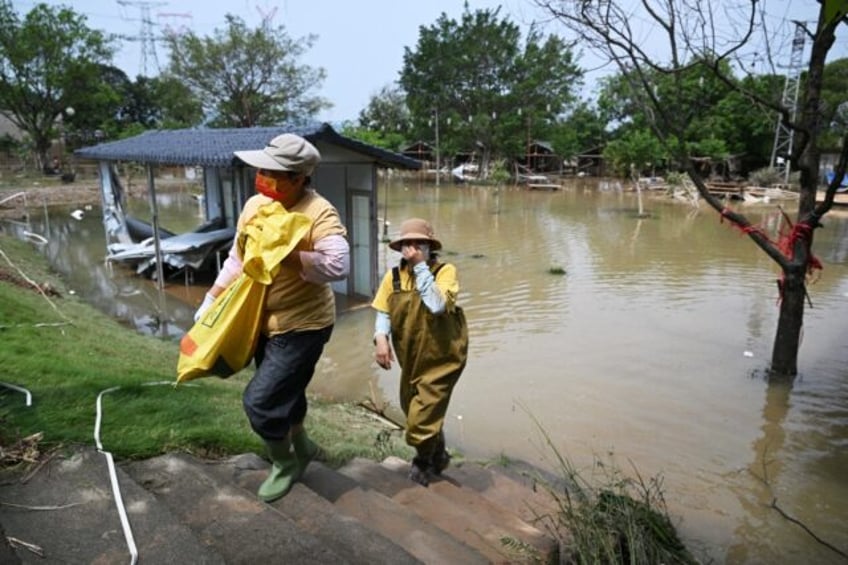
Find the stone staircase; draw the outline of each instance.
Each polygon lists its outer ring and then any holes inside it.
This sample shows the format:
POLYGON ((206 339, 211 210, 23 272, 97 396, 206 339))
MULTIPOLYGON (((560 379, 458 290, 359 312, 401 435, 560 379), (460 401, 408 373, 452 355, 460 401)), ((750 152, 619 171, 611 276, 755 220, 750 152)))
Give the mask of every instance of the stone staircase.
MULTIPOLYGON (((558 563, 561 556, 557 541, 545 531, 539 519, 555 507, 551 498, 531 488, 518 477, 470 463, 451 467, 426 489, 407 479, 408 463, 393 457, 379 463, 358 458, 336 471, 314 461, 286 497, 268 505, 253 494, 267 474, 268 462, 250 453, 224 461, 207 461, 183 454, 170 454, 115 467, 139 563, 299 563, 439 563, 558 563)), ((53 563, 106 564, 131 562, 131 553, 113 496, 105 457, 92 448, 83 448, 65 457, 54 457, 24 480, 0 475, 0 563, 53 563)))

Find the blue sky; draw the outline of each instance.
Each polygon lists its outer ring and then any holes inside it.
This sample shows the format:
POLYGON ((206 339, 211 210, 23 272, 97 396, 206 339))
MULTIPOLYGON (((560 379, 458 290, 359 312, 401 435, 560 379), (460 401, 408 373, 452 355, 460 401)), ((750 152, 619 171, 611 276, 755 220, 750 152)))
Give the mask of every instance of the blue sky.
MULTIPOLYGON (((355 120, 370 98, 384 86, 395 81, 402 66, 404 47, 416 47, 420 25, 429 26, 443 13, 458 20, 464 9, 464 0, 123 0, 54 0, 43 0, 49 5, 67 5, 87 16, 90 27, 128 36, 139 36, 142 29, 142 4, 147 5, 150 19, 158 29, 168 26, 174 29, 185 27, 202 36, 225 25, 225 14, 232 13, 241 17, 251 26, 257 25, 263 16, 271 17, 275 25, 283 24, 291 37, 297 38, 315 34, 319 38, 302 59, 305 64, 326 69, 328 75, 318 93, 333 103, 335 107, 320 114, 319 119, 336 123, 348 119, 355 120)), ((789 38, 794 25, 782 23, 784 19, 810 19, 817 11, 816 0, 768 0, 769 24, 789 38)), ((501 13, 524 28, 545 18, 529 0, 469 0, 470 9, 501 7, 501 13)), ((132 78, 142 72, 141 41, 124 41, 113 62, 132 78)), ((835 52, 848 56, 848 32, 842 30, 835 52)), ((35 5, 35 0, 11 0, 18 13, 24 13, 35 5)), ((593 80, 607 71, 600 69, 588 74, 584 95, 591 96, 593 80)), ((597 68, 597 59, 586 53, 581 61, 583 68, 597 68)), ((167 63, 167 52, 163 46, 157 46, 156 53, 160 66, 167 63)), ((547 25, 545 32, 565 34, 561 27, 547 25)), ((156 74, 153 60, 148 57, 148 74, 156 74)), ((784 59, 788 61, 788 44, 784 59)))

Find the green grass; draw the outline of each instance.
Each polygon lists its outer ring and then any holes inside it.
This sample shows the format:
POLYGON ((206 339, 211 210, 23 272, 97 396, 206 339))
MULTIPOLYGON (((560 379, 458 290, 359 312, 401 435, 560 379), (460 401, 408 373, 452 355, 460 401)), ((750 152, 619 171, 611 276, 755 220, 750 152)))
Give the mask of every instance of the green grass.
POLYGON ((570 552, 577 563, 619 563, 635 565, 646 563, 663 563, 681 565, 693 565, 698 563, 680 539, 667 513, 660 476, 645 480, 634 468, 634 476, 625 476, 611 459, 607 463, 597 458, 591 470, 578 472, 572 464, 563 460, 560 471, 572 487, 557 491, 560 510, 558 516, 559 528, 569 532, 571 541, 570 552))
POLYGON ((552 459, 553 475, 534 477, 537 486, 545 491, 555 503, 555 511, 549 515, 540 516, 540 525, 560 539, 562 548, 567 552, 562 558, 566 563, 587 564, 622 564, 635 565, 661 563, 672 565, 695 565, 699 563, 680 539, 667 511, 661 476, 645 478, 631 462, 631 474, 626 473, 617 465, 611 452, 604 458, 595 457, 592 467, 579 469, 559 451, 537 419, 525 408, 541 433, 545 445, 552 459))
MULTIPOLYGON (((265 455, 261 441, 251 430, 242 409, 241 394, 253 371, 249 368, 227 380, 209 377, 175 387, 170 384, 151 386, 144 383, 175 381, 179 344, 140 334, 123 326, 76 297, 65 292, 62 281, 50 271, 40 254, 29 244, 0 235, 0 353, 1 381, 29 389, 33 396, 33 406, 26 408, 23 394, 0 387, 0 447, 42 431, 44 447, 81 443, 93 444, 97 396, 106 389, 120 387, 102 397, 101 440, 104 448, 119 458, 144 458, 170 451, 186 451, 206 456, 221 456, 249 451, 265 455), (57 290, 60 296, 43 295, 25 282, 25 278, 57 290)), ((306 423, 311 435, 324 448, 326 462, 335 467, 355 456, 378 458, 392 454, 407 458, 410 453, 399 432, 393 432, 357 406, 313 401, 306 423)))

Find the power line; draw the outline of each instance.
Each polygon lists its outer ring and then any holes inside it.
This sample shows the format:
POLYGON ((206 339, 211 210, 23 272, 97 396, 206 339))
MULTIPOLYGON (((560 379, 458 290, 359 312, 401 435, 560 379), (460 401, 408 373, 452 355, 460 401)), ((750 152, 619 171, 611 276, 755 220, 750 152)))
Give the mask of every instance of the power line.
POLYGON ((191 31, 192 19, 192 14, 189 12, 182 13, 172 12, 158 12, 157 17, 160 21, 164 19, 163 31, 166 36, 180 35, 191 31), (177 23, 181 20, 185 21, 189 22, 183 24, 177 23), (174 25, 170 22, 173 21, 174 25))
POLYGON ((148 76, 148 59, 152 60, 155 64, 158 73, 159 65, 155 44, 157 39, 154 34, 153 26, 155 25, 151 17, 151 8, 159 6, 167 6, 167 2, 116 0, 117 3, 122 6, 134 6, 139 8, 140 16, 141 28, 138 36, 121 36, 122 39, 141 42, 141 75, 148 76))

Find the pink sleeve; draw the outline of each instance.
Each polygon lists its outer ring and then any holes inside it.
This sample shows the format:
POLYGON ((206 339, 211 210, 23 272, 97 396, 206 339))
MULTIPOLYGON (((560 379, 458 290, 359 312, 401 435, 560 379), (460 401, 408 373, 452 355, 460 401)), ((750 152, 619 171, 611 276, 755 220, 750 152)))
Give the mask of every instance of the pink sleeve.
POLYGON ((214 283, 215 286, 219 286, 222 288, 226 288, 242 273, 242 261, 238 256, 236 243, 234 242, 224 263, 214 283))
POLYGON ((300 251, 300 258, 303 268, 301 276, 307 281, 318 284, 342 280, 348 276, 349 270, 349 246, 347 240, 342 235, 329 235, 315 242, 313 251, 300 251))

